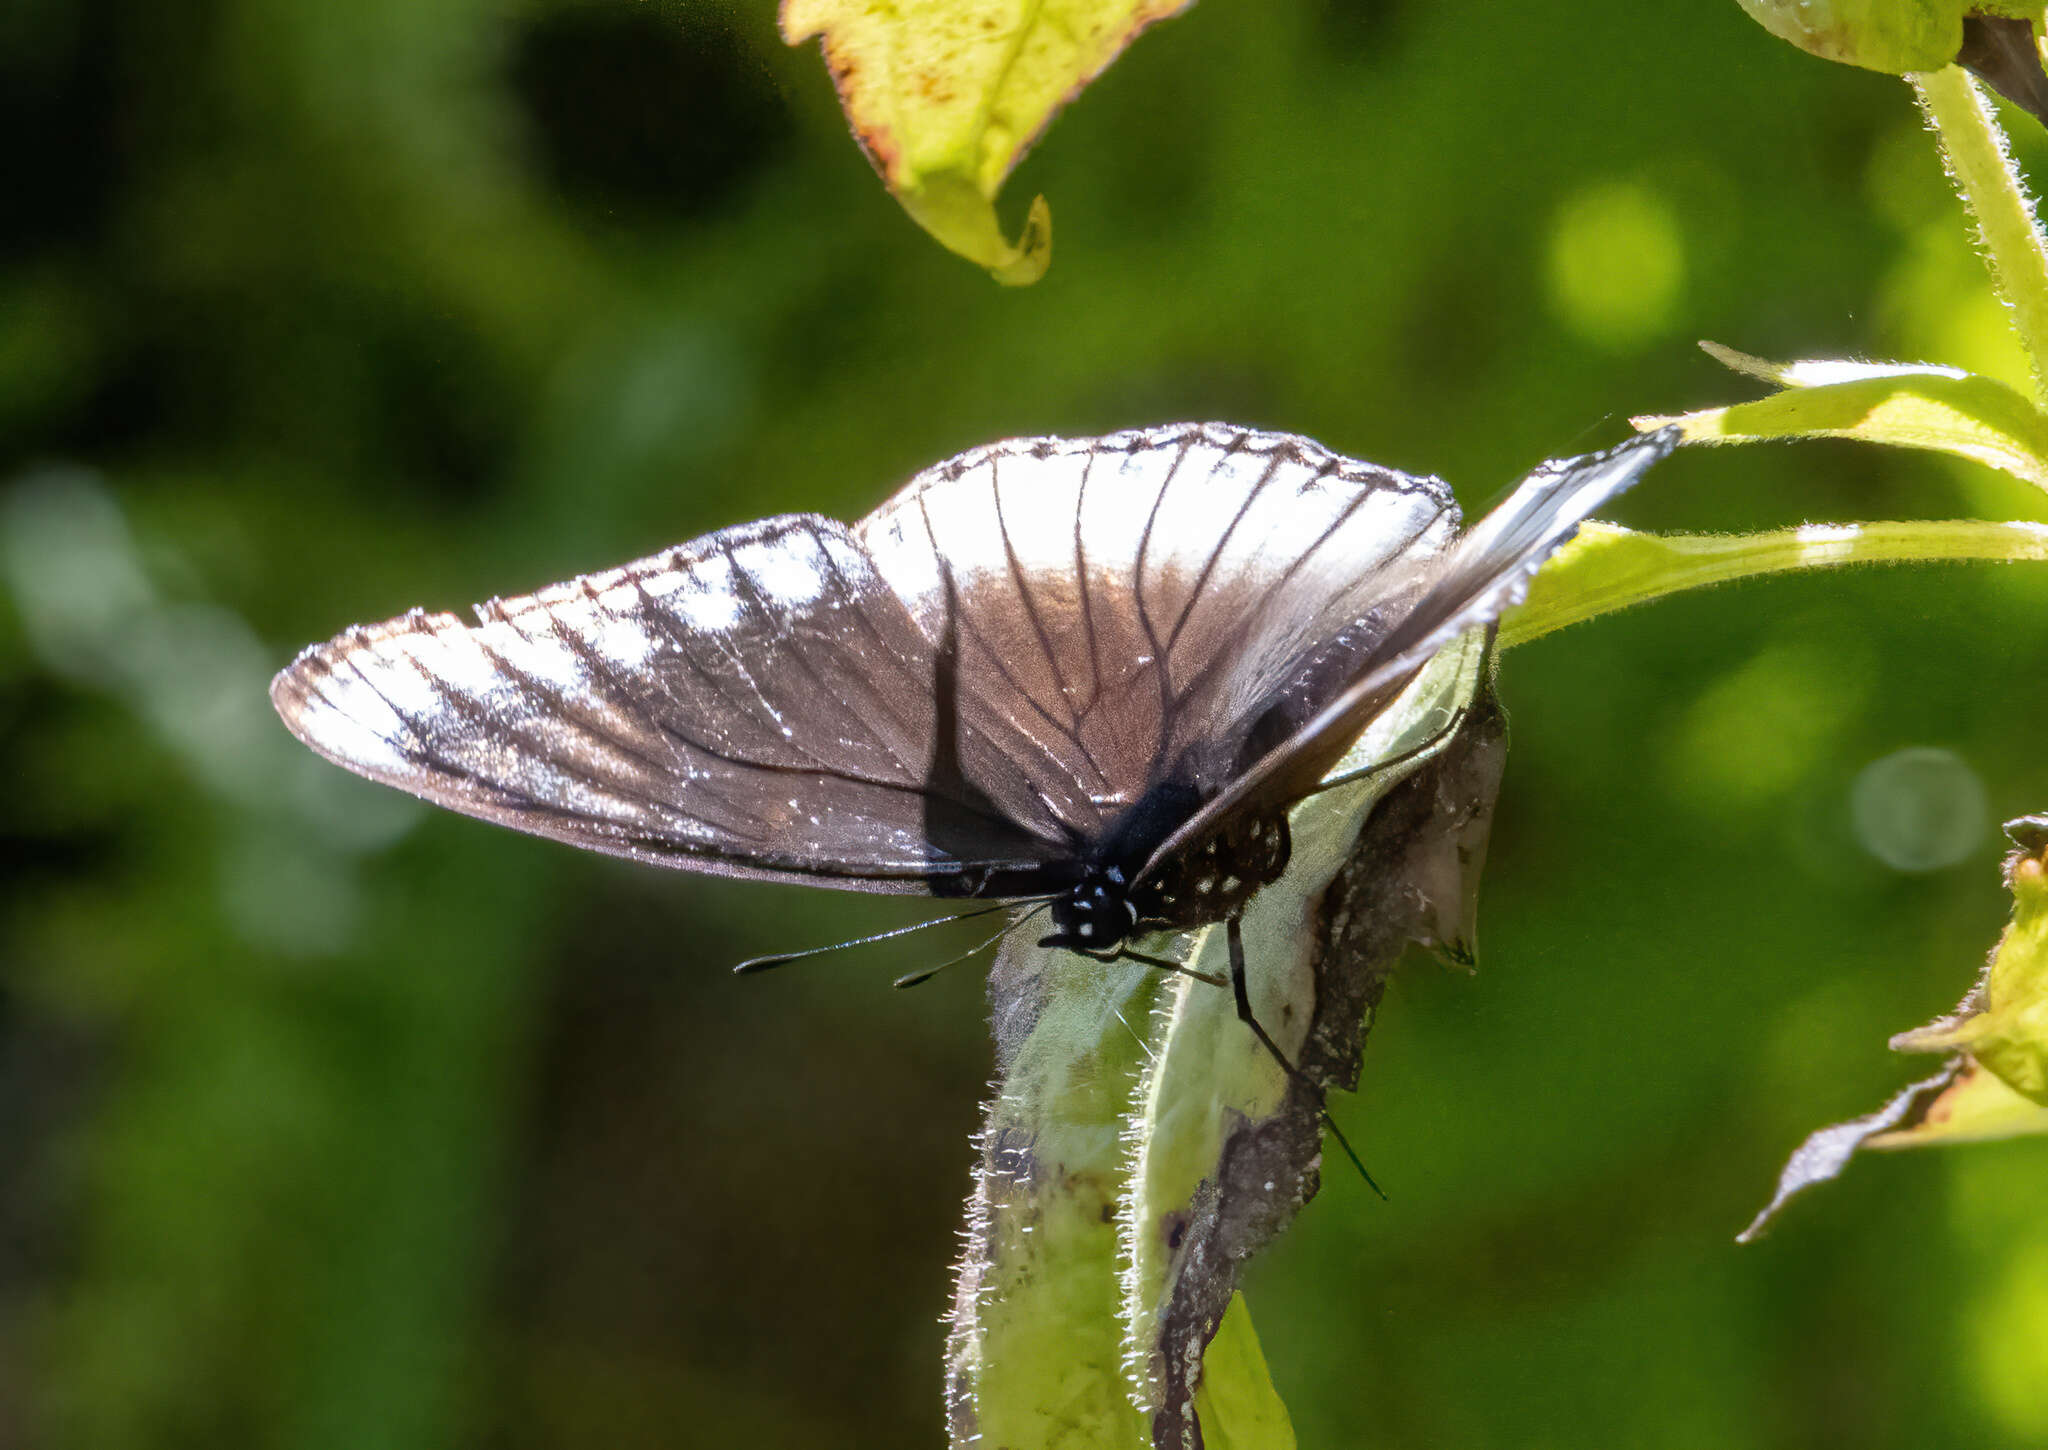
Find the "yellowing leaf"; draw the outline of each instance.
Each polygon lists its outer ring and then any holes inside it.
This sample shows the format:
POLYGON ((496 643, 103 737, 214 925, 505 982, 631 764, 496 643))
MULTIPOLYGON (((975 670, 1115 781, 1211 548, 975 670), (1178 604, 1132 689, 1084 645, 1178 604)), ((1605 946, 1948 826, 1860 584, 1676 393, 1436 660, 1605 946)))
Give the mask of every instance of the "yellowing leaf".
POLYGON ((1050 260, 1050 219, 1043 198, 1036 199, 1017 243, 1006 241, 992 205, 1005 178, 1060 108, 1103 69, 1145 28, 1186 8, 1188 0, 782 0, 781 30, 788 44, 818 37, 854 134, 907 212, 945 246, 989 269, 999 282, 1020 286, 1038 280, 1050 260))
POLYGON ((2022 847, 2007 862, 2007 880, 2015 898, 2014 913, 1980 982, 1954 1015, 1894 1038, 1892 1045, 1900 1051, 1964 1051, 2013 1091, 2037 1105, 2048 1106, 2048 867, 2042 856, 2048 845, 2048 818, 2029 817, 2008 823, 2006 829, 2022 847))
POLYGON ((1957 1065, 1953 1080, 1922 1107, 1916 1119, 1895 1129, 1870 1136, 1862 1146, 1874 1149, 1899 1149, 1984 1141, 2048 1133, 2048 1109, 2018 1093, 1982 1065, 1966 1059, 1957 1065))
POLYGON ((1718 444, 1797 438, 1836 437, 1949 453, 1997 468, 2036 486, 2048 489, 2048 420, 2024 395, 1995 380, 1944 367, 1823 361, 1773 364, 1712 344, 1702 346, 1734 369, 1780 384, 1784 390, 1761 400, 1672 417, 1641 417, 1632 421, 1645 432, 1667 425, 1680 426, 1688 442, 1718 444))
POLYGON ((1739 0, 1745 11, 1773 34, 1821 58, 1894 74, 1935 70, 1954 62, 1963 41, 1963 24, 1966 14, 1987 14, 2039 21, 2043 7, 2037 0, 1739 0))
POLYGON ((1838 1175, 1856 1153, 1866 1148, 1900 1149, 2048 1133, 2048 817, 2034 816, 2006 822, 2006 832, 2021 847, 2005 863, 2005 878, 2014 895, 2014 914, 1980 979, 1954 1013, 1932 1024, 1894 1037, 1890 1046, 1903 1052, 1944 1051, 1954 1054, 1938 1075, 1905 1088, 1877 1112, 1814 1132, 1790 1158, 1771 1201, 1739 1238, 1754 1239, 1790 1197, 1838 1175))

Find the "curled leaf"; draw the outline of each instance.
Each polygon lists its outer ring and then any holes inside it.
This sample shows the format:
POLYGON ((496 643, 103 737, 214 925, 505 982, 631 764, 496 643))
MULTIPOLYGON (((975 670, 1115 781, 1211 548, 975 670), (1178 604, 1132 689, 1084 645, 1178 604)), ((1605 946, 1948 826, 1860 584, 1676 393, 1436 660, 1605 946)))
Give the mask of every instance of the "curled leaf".
POLYGON ((2006 860, 2006 881, 2014 897, 2014 914, 1976 985, 1954 1014, 1893 1038, 1892 1047, 1907 1052, 1961 1051, 1969 1055, 2014 1092, 2036 1104, 2048 1108, 2048 867, 2042 854, 2048 846, 2048 817, 2026 817, 2007 823, 2006 830, 2021 847, 2006 860))
POLYGON ((1899 1149, 2048 1132, 2048 858, 2048 816, 2009 821, 2005 829, 2020 847, 2005 862, 2005 878, 2014 896, 2014 914, 1979 979, 1953 1014, 1891 1039, 1895 1051, 1954 1053, 1940 1074, 1907 1087, 1876 1113, 1815 1132, 1790 1158, 1771 1201, 1739 1238, 1754 1240, 1791 1195, 1837 1176, 1855 1153, 1864 1148, 1899 1149))
POLYGON ((782 0, 781 31, 791 45, 817 35, 855 135, 893 194, 916 221, 945 246, 985 267, 1002 283, 1025 286, 1042 276, 1050 260, 1050 216, 1043 198, 1035 199, 1018 241, 1008 242, 992 205, 1004 181, 1054 115, 1149 25, 1182 11, 1188 0, 792 0, 782 0))
POLYGON ((1791 1154, 1769 1202, 1737 1237, 1739 1243, 1755 1242, 1794 1195, 1839 1176, 1853 1155, 1881 1135, 1923 1120, 1927 1109, 1956 1079, 1952 1070, 1907 1086, 1874 1113, 1815 1131, 1791 1154))
MULTIPOLYGON (((1395 714, 1378 719, 1354 751, 1352 769, 1378 761, 1403 760, 1403 770, 1328 791, 1292 816, 1293 855, 1287 876, 1254 898, 1243 923, 1253 1011, 1309 1082, 1352 1086, 1365 1002, 1355 993, 1361 967, 1383 974, 1410 940, 1439 940, 1444 918, 1463 915, 1464 873, 1436 870, 1443 853, 1455 853, 1467 823, 1478 819, 1481 847, 1499 777, 1497 716, 1479 699, 1488 647, 1474 634, 1444 650, 1395 714), (1370 950, 1329 952, 1317 919, 1329 884, 1387 831, 1394 832, 1401 858, 1380 873, 1370 915, 1399 926, 1370 950), (1414 824, 1374 805, 1399 775, 1442 752, 1452 764, 1471 760, 1480 752, 1473 789, 1447 789, 1414 824), (1462 716, 1457 755, 1447 754, 1443 731, 1462 716)), ((1177 1448, 1201 1443, 1188 1407, 1201 1381, 1202 1350, 1217 1329, 1245 1261, 1278 1236, 1317 1189, 1323 1134, 1321 1094, 1287 1078, 1238 1018, 1230 993, 1182 976, 1170 983, 1154 1020, 1153 1043, 1130 1127, 1129 1178, 1121 1223, 1125 1234, 1123 1302, 1125 1357, 1137 1398, 1153 1410, 1154 1442, 1177 1448)), ((1193 935, 1187 964, 1214 977, 1229 975, 1227 933, 1212 926, 1193 935)))
POLYGON ((1942 1077, 1943 1089, 1907 1121, 1869 1138, 1865 1146, 1875 1149, 1895 1149, 1988 1141, 2020 1136, 2048 1134, 2048 1109, 2016 1092, 1998 1076, 1967 1056, 1952 1063, 1942 1077))
POLYGON ((1783 390, 1760 400, 1671 417, 1647 416, 1631 420, 1643 432, 1675 424, 1690 443, 1722 444, 1798 438, 1835 437, 1948 453, 1997 468, 2038 487, 2048 488, 2048 420, 2028 398, 2001 382, 1948 367, 1823 361, 1772 364, 1715 344, 1701 346, 1732 368, 1780 385, 1783 390))

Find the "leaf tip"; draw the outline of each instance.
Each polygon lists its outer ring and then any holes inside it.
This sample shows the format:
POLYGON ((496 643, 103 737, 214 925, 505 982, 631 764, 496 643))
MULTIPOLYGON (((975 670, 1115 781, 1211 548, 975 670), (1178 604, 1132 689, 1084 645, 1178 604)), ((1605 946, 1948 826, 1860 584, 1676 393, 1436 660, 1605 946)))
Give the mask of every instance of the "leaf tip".
POLYGON ((1041 194, 1034 198, 1018 240, 1010 257, 990 267, 991 275, 1004 286, 1029 286, 1040 280, 1048 269, 1051 258, 1051 222, 1049 205, 1041 194))
POLYGON ((778 29, 785 44, 793 46, 820 33, 826 26, 826 17, 816 0, 781 0, 778 10, 778 29))
POLYGON ((1701 339, 1697 345, 1710 356, 1730 369, 1775 384, 1783 382, 1783 367, 1766 360, 1711 340, 1701 339))

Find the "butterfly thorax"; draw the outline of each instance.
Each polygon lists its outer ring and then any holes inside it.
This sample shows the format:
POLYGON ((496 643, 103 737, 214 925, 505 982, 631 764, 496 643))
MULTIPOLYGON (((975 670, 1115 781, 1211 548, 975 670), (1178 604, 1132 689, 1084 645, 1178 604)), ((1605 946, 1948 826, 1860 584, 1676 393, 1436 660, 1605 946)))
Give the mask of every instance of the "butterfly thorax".
POLYGON ((1134 882, 1132 867, 1113 862, 1096 865, 1065 895, 1051 902, 1054 931, 1040 943, 1095 953, 1114 951, 1126 938, 1145 931, 1188 929, 1217 922, 1239 913, 1254 893, 1278 878, 1287 865, 1292 845, 1284 813, 1245 818, 1134 882))

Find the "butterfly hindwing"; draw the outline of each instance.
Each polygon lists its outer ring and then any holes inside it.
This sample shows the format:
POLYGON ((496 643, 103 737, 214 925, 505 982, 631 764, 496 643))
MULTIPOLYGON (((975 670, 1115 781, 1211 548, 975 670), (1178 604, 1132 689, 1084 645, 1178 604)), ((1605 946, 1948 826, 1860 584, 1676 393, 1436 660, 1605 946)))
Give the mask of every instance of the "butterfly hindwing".
POLYGON ((1120 814, 1168 776, 1214 776, 1189 784, 1215 789, 1265 700, 1315 652, 1368 612, 1392 575, 1440 552, 1455 531, 1456 508, 1443 484, 1340 457, 1303 438, 1210 424, 1166 426, 1091 439, 1019 439, 971 451, 924 473, 857 527, 882 574, 928 632, 957 631, 962 708, 1004 739, 1016 765, 1080 837, 1098 840, 1120 814))
POLYGON ((1389 703, 1439 649, 1467 630, 1488 626, 1524 597, 1538 568, 1575 533, 1584 519, 1629 488, 1679 444, 1679 432, 1667 427, 1602 452, 1544 463, 1442 555, 1411 568, 1383 627, 1364 632, 1339 669, 1315 668, 1312 688, 1292 684, 1281 692, 1292 713, 1289 730, 1261 758, 1251 761, 1157 848, 1146 872, 1224 830, 1235 816, 1280 811, 1314 787, 1370 720, 1389 703))

